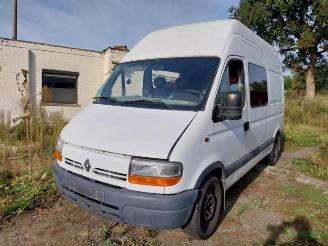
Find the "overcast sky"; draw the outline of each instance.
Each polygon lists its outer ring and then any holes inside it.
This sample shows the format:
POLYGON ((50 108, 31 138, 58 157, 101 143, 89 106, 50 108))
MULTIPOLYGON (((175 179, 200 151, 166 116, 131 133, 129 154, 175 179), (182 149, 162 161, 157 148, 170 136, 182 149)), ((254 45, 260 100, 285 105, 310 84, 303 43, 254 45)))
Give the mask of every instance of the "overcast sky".
MULTIPOLYGON (((109 46, 124 44, 131 48, 144 36, 149 32, 166 27, 183 24, 204 21, 220 19, 224 19, 229 17, 228 8, 237 4, 238 0, 122 0, 18 0, 18 39, 90 49, 98 50, 102 50, 109 46)), ((12 0, 0 0, 0 37, 11 38, 12 5, 12 0)))

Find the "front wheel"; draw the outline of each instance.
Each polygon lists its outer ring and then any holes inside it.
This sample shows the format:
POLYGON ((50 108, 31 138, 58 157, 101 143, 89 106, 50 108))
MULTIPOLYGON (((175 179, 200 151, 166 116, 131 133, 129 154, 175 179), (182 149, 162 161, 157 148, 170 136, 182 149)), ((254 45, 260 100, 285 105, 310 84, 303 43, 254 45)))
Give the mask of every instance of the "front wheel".
POLYGON ((222 200, 222 192, 220 182, 218 178, 214 176, 210 176, 202 186, 200 190, 200 196, 196 205, 191 219, 184 229, 187 234, 195 238, 200 239, 206 239, 214 233, 217 228, 219 224, 219 220, 221 216, 222 200))

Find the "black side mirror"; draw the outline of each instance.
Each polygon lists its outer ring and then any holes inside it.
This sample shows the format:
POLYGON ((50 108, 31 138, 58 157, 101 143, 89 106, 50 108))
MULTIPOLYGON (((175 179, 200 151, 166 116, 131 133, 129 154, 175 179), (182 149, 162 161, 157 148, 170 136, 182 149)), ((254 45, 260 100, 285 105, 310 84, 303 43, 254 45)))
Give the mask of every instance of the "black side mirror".
POLYGON ((242 118, 242 113, 243 103, 242 94, 239 92, 229 92, 227 95, 224 106, 218 104, 215 111, 216 117, 219 120, 223 120, 228 119, 233 120, 237 120, 242 118))

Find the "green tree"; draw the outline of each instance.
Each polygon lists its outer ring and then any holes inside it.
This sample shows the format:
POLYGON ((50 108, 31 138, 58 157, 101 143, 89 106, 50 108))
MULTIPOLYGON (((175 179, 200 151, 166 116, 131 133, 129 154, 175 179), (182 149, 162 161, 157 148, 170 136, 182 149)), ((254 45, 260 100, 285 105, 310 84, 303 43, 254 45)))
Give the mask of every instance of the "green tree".
POLYGON ((316 89, 321 90, 328 89, 328 63, 324 63, 326 64, 322 64, 317 67, 316 80, 316 89))
POLYGON ((238 19, 264 39, 270 43, 278 47, 284 58, 284 63, 296 73, 304 73, 306 78, 306 96, 311 98, 315 96, 315 88, 316 66, 320 63, 324 63, 327 57, 328 45, 328 0, 241 0, 238 6, 230 8, 232 18, 238 19))

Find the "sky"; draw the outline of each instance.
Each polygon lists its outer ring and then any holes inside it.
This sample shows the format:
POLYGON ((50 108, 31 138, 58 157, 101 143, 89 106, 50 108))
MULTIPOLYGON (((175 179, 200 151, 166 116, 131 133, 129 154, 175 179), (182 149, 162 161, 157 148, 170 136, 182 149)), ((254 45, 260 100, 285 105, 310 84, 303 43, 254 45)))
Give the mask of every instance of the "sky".
MULTIPOLYGON (((131 48, 148 33, 163 28, 178 25, 197 22, 230 18, 228 10, 231 6, 236 6, 239 0, 126 0, 18 0, 18 39, 94 50, 103 50, 109 46, 120 45, 126 45, 131 48)), ((12 0, 0 0, 0 37, 12 38, 12 0)))

